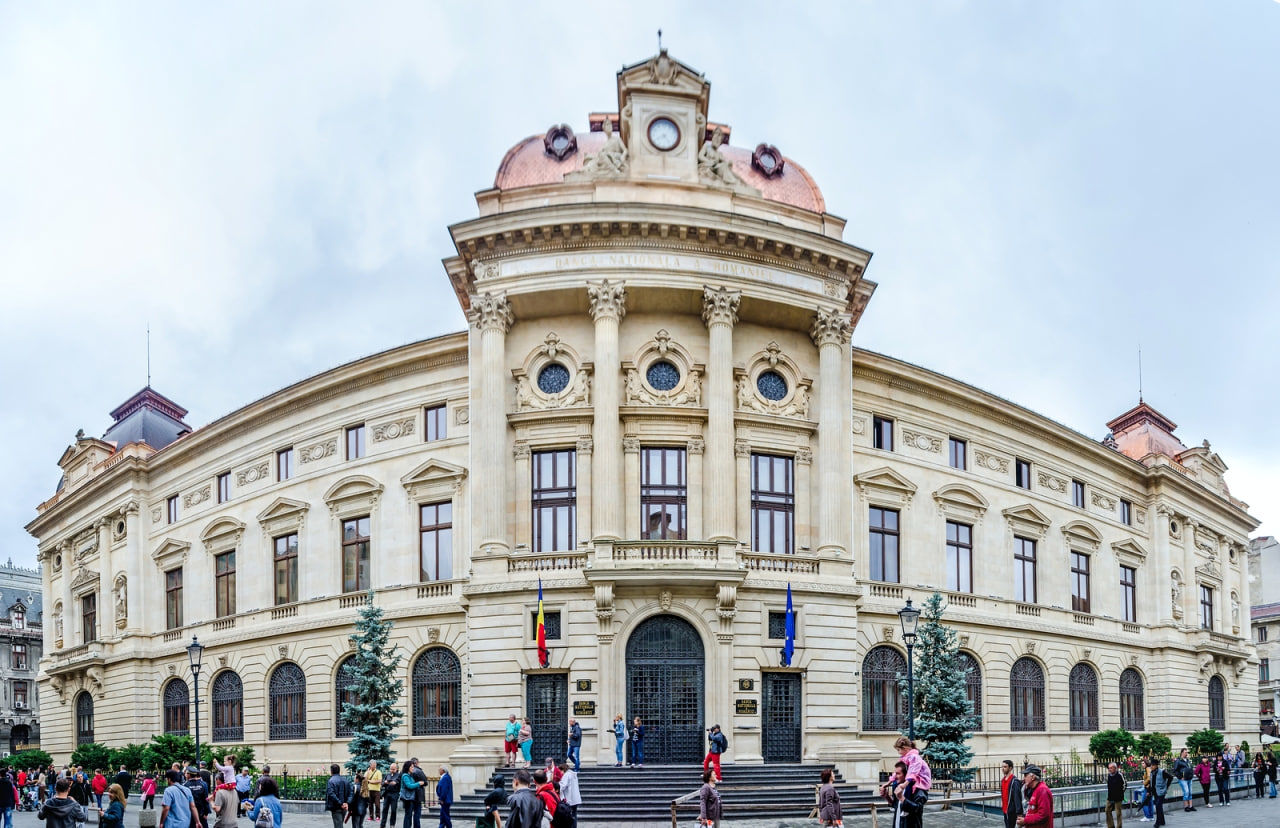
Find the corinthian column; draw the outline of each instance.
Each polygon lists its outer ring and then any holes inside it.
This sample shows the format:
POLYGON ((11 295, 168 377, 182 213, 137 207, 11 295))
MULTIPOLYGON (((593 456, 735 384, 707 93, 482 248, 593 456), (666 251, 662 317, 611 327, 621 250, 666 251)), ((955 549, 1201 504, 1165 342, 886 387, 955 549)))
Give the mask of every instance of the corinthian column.
POLYGON ((849 505, 847 499, 852 477, 851 460, 850 401, 847 397, 845 357, 852 330, 850 319, 839 312, 819 310, 811 328, 811 336, 819 351, 819 510, 818 553, 843 556, 848 547, 849 505))
POLYGON ((730 541, 735 539, 735 509, 736 493, 734 459, 733 374, 733 352, 732 333, 741 299, 741 293, 724 288, 704 287, 702 316, 709 330, 709 352, 706 385, 708 411, 704 479, 705 523, 708 541, 730 541))
POLYGON ((503 377, 505 372, 505 337, 515 319, 505 293, 486 293, 472 297, 469 319, 480 333, 480 400, 471 406, 473 468, 482 470, 485 477, 484 484, 474 487, 475 513, 477 518, 478 546, 483 554, 495 554, 509 550, 505 522, 507 489, 506 472, 507 468, 506 409, 503 377))
POLYGON ((621 389, 620 374, 619 332, 621 321, 625 315, 626 290, 622 282, 603 280, 587 284, 591 315, 594 321, 594 373, 593 436, 594 448, 591 486, 592 529, 596 538, 615 540, 622 539, 622 510, 618 495, 623 491, 621 430, 619 411, 621 389))

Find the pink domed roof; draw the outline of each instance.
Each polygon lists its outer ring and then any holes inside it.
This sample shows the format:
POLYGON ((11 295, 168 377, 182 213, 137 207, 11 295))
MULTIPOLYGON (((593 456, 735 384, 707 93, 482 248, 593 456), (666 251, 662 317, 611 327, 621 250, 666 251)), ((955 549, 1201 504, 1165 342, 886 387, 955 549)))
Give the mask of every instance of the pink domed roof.
MULTIPOLYGON (((578 150, 561 161, 546 152, 542 135, 531 136, 512 147, 503 159, 495 178, 494 188, 505 190, 562 182, 564 174, 581 169, 585 156, 599 151, 605 140, 602 132, 576 133, 578 150)), ((818 213, 825 213, 825 202, 817 185, 805 170, 790 158, 786 158, 782 174, 768 178, 752 166, 752 151, 743 148, 724 145, 720 149, 732 163, 734 171, 742 181, 761 191, 763 198, 818 213)))

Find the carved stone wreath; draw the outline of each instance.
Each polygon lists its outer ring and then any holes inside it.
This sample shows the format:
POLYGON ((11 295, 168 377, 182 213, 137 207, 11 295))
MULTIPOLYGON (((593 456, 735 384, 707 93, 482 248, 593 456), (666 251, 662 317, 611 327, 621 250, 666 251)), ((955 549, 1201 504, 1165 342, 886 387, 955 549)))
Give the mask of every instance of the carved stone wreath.
POLYGON ((736 405, 739 410, 750 411, 779 416, 807 419, 809 414, 812 381, 804 377, 796 363, 784 354, 777 342, 770 342, 765 349, 749 358, 746 371, 736 371, 736 405), (787 391, 781 398, 774 400, 766 398, 760 391, 760 375, 771 372, 776 373, 786 382, 787 391))
POLYGON ((576 351, 564 344, 555 332, 549 332, 543 343, 527 357, 522 367, 512 371, 516 389, 516 412, 590 406, 590 364, 581 361, 576 351), (562 389, 553 393, 549 393, 540 388, 537 380, 542 370, 554 365, 562 367, 568 374, 568 380, 562 389))
POLYGON ((695 363, 687 350, 671 340, 670 334, 663 328, 656 333, 653 340, 640 347, 633 360, 622 363, 625 376, 624 393, 625 404, 688 407, 702 407, 702 382, 704 366, 695 363), (675 384, 669 389, 659 389, 650 384, 650 368, 662 362, 670 363, 680 375, 675 384))

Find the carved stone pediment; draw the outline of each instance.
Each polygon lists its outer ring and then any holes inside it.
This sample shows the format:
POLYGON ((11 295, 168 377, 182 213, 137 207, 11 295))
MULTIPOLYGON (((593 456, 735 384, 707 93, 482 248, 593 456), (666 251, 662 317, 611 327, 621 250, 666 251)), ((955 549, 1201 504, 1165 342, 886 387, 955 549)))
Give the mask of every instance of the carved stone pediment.
POLYGON ((169 569, 186 561, 191 545, 191 543, 177 539, 171 538, 164 541, 152 554, 152 559, 164 569, 169 569))
POLYGON ((1196 567, 1195 572, 1199 578, 1214 581, 1220 584, 1222 580, 1222 570, 1216 561, 1210 560, 1196 567))
POLYGON ((980 520, 989 507, 988 501, 975 489, 963 484, 956 483, 943 486, 932 494, 938 507, 939 513, 946 517, 957 518, 968 521, 980 520))
POLYGON ((441 497, 453 497, 468 474, 465 468, 433 458, 426 461, 400 479, 411 499, 420 500, 441 497))
POLYGON ((306 515, 310 507, 308 503, 281 497, 275 500, 257 516, 257 520, 268 534, 274 534, 284 531, 299 531, 305 521, 306 515))
POLYGON ((384 489, 383 485, 371 477, 357 474, 344 477, 332 485, 324 495, 324 499, 333 515, 345 515, 360 511, 368 511, 375 507, 384 489))
POLYGON ((77 592, 82 590, 87 591, 99 584, 100 578, 100 573, 82 566, 77 571, 75 576, 72 580, 70 585, 72 592, 77 592))
POLYGON ((889 467, 882 467, 853 477, 862 498, 870 503, 877 503, 895 506, 905 506, 909 504, 917 489, 914 483, 895 470, 889 467))
POLYGON ((1147 555, 1146 550, 1134 540, 1130 538, 1111 543, 1111 548, 1119 561, 1123 564, 1136 567, 1144 563, 1147 555))
POLYGON ((1051 521, 1045 514, 1031 504, 1024 504, 1003 510, 1002 513, 1014 533, 1020 535, 1027 535, 1038 538, 1044 538, 1051 521))
POLYGON ((1064 525, 1061 530, 1068 547, 1080 551, 1095 552, 1099 549, 1102 539, 1101 533, 1092 525, 1084 521, 1077 520, 1064 525))
POLYGON ((224 516, 212 521, 201 534, 200 538, 207 551, 211 554, 223 552, 238 547, 245 528, 245 524, 233 518, 224 516))

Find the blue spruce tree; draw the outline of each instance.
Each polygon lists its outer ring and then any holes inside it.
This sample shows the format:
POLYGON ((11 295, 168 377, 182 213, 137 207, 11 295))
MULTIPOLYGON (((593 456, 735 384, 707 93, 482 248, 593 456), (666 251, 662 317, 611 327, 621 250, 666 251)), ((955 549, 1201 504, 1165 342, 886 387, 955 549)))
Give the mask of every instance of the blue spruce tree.
POLYGON ((352 693, 354 700, 342 703, 338 720, 353 733, 347 747, 350 757, 345 766, 352 771, 365 768, 370 760, 376 760, 384 770, 391 761, 391 744, 395 736, 394 731, 404 718, 398 704, 404 689, 403 681, 396 677, 402 657, 388 641, 393 624, 383 619, 383 611, 373 604, 374 592, 370 590, 356 622, 356 632, 349 638, 355 649, 349 668, 354 682, 352 693))
MULTIPOLYGON (((940 622, 945 609, 941 595, 935 591, 925 603, 914 652, 914 713, 916 738, 927 743, 921 752, 930 764, 965 768, 974 757, 967 743, 979 723, 966 692, 966 671, 961 667, 956 631, 940 622)), ((907 689, 906 676, 899 681, 904 696, 907 689)), ((963 781, 963 772, 950 774, 956 781, 963 781)))

